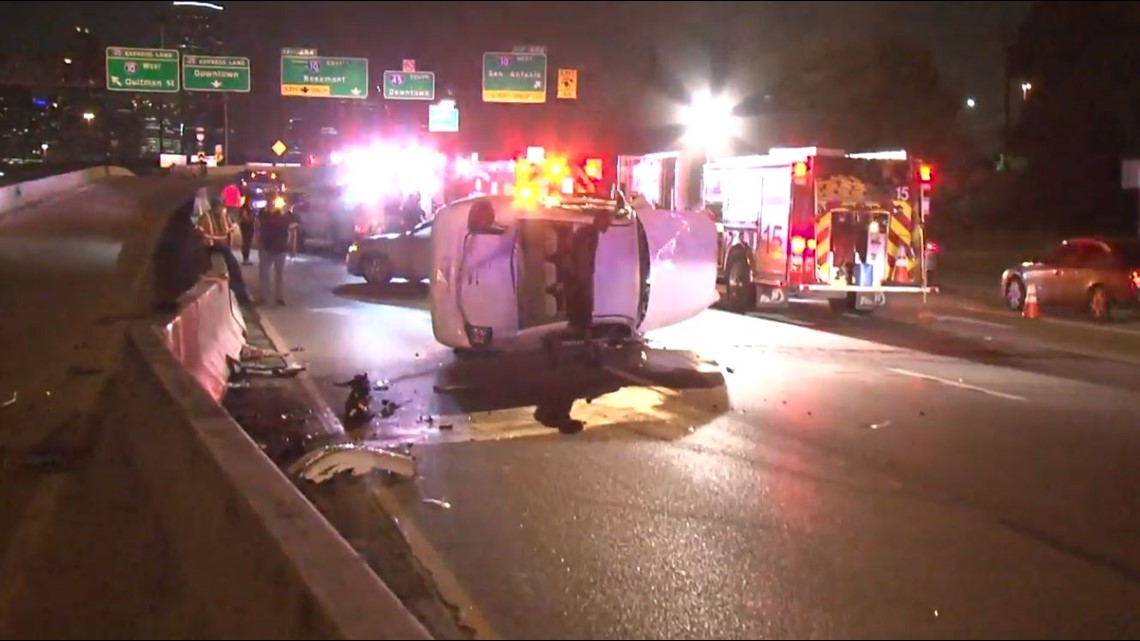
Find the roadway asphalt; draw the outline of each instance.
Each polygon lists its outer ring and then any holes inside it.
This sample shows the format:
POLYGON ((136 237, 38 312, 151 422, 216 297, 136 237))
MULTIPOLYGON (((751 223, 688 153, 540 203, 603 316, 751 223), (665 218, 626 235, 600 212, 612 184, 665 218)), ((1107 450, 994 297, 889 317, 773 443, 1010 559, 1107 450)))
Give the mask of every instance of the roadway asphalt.
POLYGON ((809 306, 774 315, 736 315, 714 310, 651 336, 650 347, 608 354, 601 372, 573 363, 554 369, 532 356, 459 359, 434 342, 422 290, 408 285, 378 291, 349 278, 336 260, 302 255, 287 266, 288 307, 265 309, 266 320, 308 368, 316 393, 338 410, 346 391, 334 385, 362 371, 390 387, 376 396, 399 403, 399 410, 352 435, 387 442, 416 442, 417 479, 382 487, 359 500, 381 502, 421 542, 412 544, 441 587, 485 636, 505 638, 1130 638, 1140 633, 1140 477, 1130 472, 1140 456, 1140 365, 1061 350, 1089 329, 1074 327, 1067 343, 1019 331, 1017 319, 961 312, 959 321, 904 306, 868 319, 840 316, 809 306), (587 426, 582 434, 564 436, 534 420, 534 406, 571 406, 571 414, 587 426))
POLYGON ((149 565, 143 544, 134 534, 155 531, 151 522, 138 529, 139 487, 122 460, 108 463, 103 453, 85 457, 88 434, 97 434, 100 390, 114 371, 127 321, 150 313, 145 264, 154 237, 175 206, 192 198, 197 181, 155 177, 114 177, 0 216, 0 339, 5 357, 0 362, 0 501, 0 638, 73 638, 123 634, 146 616, 131 608, 131 569, 149 565))

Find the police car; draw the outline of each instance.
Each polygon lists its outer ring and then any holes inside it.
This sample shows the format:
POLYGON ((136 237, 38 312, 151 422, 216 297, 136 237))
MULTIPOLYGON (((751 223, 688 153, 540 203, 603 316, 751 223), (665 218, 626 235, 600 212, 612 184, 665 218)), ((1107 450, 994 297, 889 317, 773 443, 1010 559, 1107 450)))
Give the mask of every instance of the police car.
POLYGON ((633 209, 618 191, 607 197, 581 193, 571 182, 558 179, 570 170, 559 160, 546 160, 530 168, 540 178, 521 178, 510 194, 476 195, 448 204, 436 212, 433 222, 430 305, 435 340, 457 350, 503 350, 544 345, 551 336, 568 333, 572 319, 590 318, 591 331, 625 340, 639 338, 643 333, 690 319, 716 302, 717 241, 715 225, 705 213, 633 209), (590 283, 593 296, 574 296, 590 283))

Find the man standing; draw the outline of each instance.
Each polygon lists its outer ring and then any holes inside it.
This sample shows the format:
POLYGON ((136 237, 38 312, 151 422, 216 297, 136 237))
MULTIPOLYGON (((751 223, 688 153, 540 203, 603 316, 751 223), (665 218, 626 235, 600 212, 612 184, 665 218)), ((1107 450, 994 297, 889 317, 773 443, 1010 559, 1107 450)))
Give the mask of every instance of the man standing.
POLYGON ((285 306, 284 293, 283 273, 287 255, 290 250, 290 237, 298 223, 294 214, 287 206, 284 198, 277 193, 270 193, 267 197, 267 205, 259 214, 258 227, 260 238, 258 262, 259 272, 259 298, 266 302, 270 300, 270 269, 273 268, 276 299, 277 306, 285 306))

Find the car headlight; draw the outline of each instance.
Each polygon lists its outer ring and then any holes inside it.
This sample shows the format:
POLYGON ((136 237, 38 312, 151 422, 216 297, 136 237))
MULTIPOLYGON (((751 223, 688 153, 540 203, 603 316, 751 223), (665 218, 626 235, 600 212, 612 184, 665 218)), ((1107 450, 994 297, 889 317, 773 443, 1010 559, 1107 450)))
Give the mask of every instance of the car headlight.
POLYGON ((348 251, 350 253, 354 253, 359 251, 359 245, 355 243, 353 243, 353 244, 349 246, 348 251))

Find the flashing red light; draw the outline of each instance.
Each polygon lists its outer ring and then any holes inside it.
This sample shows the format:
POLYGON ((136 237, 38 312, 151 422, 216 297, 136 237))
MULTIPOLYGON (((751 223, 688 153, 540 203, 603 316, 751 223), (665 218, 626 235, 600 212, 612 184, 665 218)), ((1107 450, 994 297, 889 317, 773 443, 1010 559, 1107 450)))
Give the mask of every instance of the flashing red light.
POLYGON ((809 163, 802 161, 794 163, 793 168, 793 176, 796 178, 803 178, 807 176, 810 170, 809 163))
POLYGON ((940 248, 937 242, 930 241, 926 243, 926 250, 928 254, 934 254, 939 252, 940 248))
POLYGON ((799 256, 803 254, 807 245, 805 238, 800 236, 796 236, 791 239, 791 248, 793 255, 799 256))
POLYGON ((586 174, 590 179, 597 180, 601 179, 603 174, 603 163, 601 158, 587 158, 584 164, 584 170, 586 174))
POLYGON ((924 183, 928 183, 932 182, 933 170, 931 165, 923 163, 919 167, 919 178, 920 182, 924 183))

